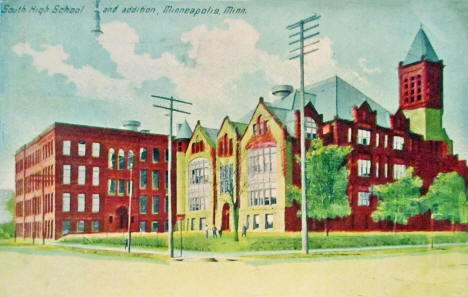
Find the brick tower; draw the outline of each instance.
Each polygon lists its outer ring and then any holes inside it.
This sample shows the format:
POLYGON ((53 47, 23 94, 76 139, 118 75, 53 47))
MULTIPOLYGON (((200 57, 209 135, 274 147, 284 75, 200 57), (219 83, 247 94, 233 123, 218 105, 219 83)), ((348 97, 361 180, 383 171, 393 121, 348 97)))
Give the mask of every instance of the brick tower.
POLYGON ((422 135, 425 140, 433 140, 444 141, 447 145, 447 152, 452 154, 452 143, 442 125, 443 107, 443 61, 439 59, 422 27, 417 33, 413 42, 404 61, 400 62, 398 70, 399 76, 399 107, 410 121, 410 130, 415 133, 422 135))

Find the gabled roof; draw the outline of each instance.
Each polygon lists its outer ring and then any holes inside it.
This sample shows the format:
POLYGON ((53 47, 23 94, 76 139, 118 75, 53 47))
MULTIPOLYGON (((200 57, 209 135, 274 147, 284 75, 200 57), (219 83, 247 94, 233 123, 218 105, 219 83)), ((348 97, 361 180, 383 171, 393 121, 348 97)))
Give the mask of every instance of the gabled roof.
POLYGON ((189 125, 185 119, 184 121, 178 128, 177 135, 175 139, 190 139, 192 134, 192 131, 189 125))
POLYGON ((207 128, 200 126, 200 128, 201 128, 205 131, 207 135, 210 139, 209 139, 212 143, 213 147, 216 147, 217 140, 216 142, 218 132, 219 130, 217 129, 207 128))
POLYGON ((422 28, 417 32, 417 33, 413 41, 406 57, 404 61, 403 60, 403 65, 411 64, 420 61, 422 56, 428 61, 435 62, 440 61, 432 46, 427 36, 422 28))
POLYGON ((365 100, 368 103, 372 110, 377 112, 376 120, 378 126, 389 128, 390 126, 389 116, 392 114, 382 106, 342 79, 338 75, 306 87, 306 91, 315 95, 315 99, 314 106, 318 113, 323 115, 323 121, 332 121, 336 115, 338 118, 352 121, 352 107, 355 106, 359 107, 365 100))
POLYGON ((237 130, 239 134, 239 135, 243 135, 243 134, 245 131, 248 125, 249 124, 244 123, 231 121, 231 122, 233 125, 237 130))

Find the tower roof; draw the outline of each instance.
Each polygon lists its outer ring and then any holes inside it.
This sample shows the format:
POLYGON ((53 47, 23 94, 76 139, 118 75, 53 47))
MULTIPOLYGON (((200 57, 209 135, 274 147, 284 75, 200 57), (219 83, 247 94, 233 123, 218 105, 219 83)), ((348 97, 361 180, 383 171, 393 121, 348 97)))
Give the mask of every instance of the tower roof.
POLYGON ((176 139, 190 139, 192 135, 192 131, 189 125, 185 119, 184 122, 178 127, 176 139))
POLYGON ((404 61, 403 60, 403 65, 411 64, 420 61, 422 56, 428 61, 435 62, 440 61, 432 46, 427 36, 421 27, 417 33, 413 41, 406 57, 404 61))

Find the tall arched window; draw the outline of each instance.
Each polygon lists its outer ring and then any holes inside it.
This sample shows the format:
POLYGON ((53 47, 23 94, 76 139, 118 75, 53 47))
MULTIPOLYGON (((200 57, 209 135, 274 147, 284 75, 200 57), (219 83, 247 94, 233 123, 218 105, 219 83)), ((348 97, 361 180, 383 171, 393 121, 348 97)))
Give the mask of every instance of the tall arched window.
POLYGON ((114 169, 115 163, 115 152, 113 148, 110 148, 108 152, 108 168, 110 169, 114 169))
POLYGON ((124 151, 121 149, 119 149, 118 154, 118 169, 120 170, 124 169, 124 151))
POLYGON ((204 158, 196 158, 189 163, 188 179, 189 183, 188 190, 188 198, 189 210, 192 211, 204 210, 208 209, 208 198, 210 191, 210 187, 209 178, 210 172, 208 160, 204 158))
POLYGON ((317 138, 317 126, 315 121, 310 117, 306 117, 304 118, 305 136, 307 138, 313 138, 313 139, 317 138))
POLYGON ((131 149, 128 153, 128 157, 127 166, 128 169, 133 169, 133 163, 134 157, 133 152, 131 149))

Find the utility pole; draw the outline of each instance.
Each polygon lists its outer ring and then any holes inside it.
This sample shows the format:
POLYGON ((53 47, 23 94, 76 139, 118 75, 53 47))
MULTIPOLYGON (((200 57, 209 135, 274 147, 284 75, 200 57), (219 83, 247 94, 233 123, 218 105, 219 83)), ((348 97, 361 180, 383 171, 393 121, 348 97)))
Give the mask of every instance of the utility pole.
POLYGON ((168 188, 167 186, 168 200, 168 244, 170 256, 172 259, 174 256, 174 241, 173 236, 172 215, 173 217, 172 210, 172 162, 172 142, 173 130, 172 132, 173 124, 173 112, 177 112, 187 114, 191 113, 174 108, 174 102, 182 103, 192 105, 192 103, 185 101, 175 99, 171 96, 170 98, 156 95, 151 95, 151 97, 162 99, 170 101, 170 107, 153 104, 153 107, 169 110, 169 116, 170 122, 169 126, 168 147, 168 188))
POLYGON ((128 239, 127 237, 128 253, 132 252, 131 251, 131 215, 132 205, 131 200, 132 202, 133 186, 133 172, 134 160, 134 156, 133 154, 131 164, 127 165, 127 166, 130 171, 129 191, 129 195, 128 218, 128 239))
POLYGON ((311 22, 316 21, 320 18, 320 15, 314 14, 314 15, 286 27, 289 30, 294 30, 299 27, 299 31, 289 35, 289 38, 294 38, 299 35, 299 38, 288 43, 292 45, 299 43, 299 47, 298 47, 288 51, 294 55, 289 58, 291 60, 298 58, 300 59, 300 84, 301 89, 300 94, 300 143, 301 165, 301 214, 302 252, 306 254, 308 253, 308 236, 307 217, 306 194, 305 160, 305 146, 304 111, 304 95, 305 91, 304 82, 304 55, 317 51, 317 47, 304 53, 304 48, 313 45, 317 44, 319 40, 314 41, 306 45, 304 43, 305 40, 315 37, 319 34, 319 32, 315 32, 307 36, 303 36, 305 32, 312 30, 318 27, 318 23, 304 29, 304 25, 311 22))

